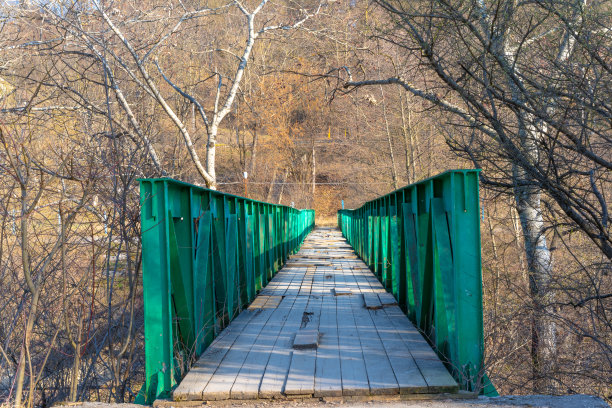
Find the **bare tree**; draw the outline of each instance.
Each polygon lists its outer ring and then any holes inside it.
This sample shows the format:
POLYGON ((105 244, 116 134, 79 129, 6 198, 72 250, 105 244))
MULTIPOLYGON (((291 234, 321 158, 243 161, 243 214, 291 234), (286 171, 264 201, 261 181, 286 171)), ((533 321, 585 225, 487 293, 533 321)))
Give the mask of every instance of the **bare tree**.
POLYGON ((32 145, 34 139, 25 128, 21 131, 15 126, 12 132, 5 127, 0 129, 0 141, 2 145, 5 161, 2 167, 3 172, 12 179, 18 187, 19 193, 16 203, 19 213, 19 238, 16 243, 20 250, 21 275, 25 282, 25 290, 29 297, 29 307, 25 319, 25 327, 15 374, 15 405, 21 405, 26 383, 26 370, 29 374, 28 406, 33 406, 35 395, 34 391, 47 362, 57 335, 57 330, 44 351, 44 356, 38 365, 33 359, 34 353, 32 349, 34 327, 40 315, 41 298, 49 277, 53 275, 56 265, 55 258, 59 251, 63 253, 65 238, 89 196, 91 186, 90 179, 82 180, 78 189, 65 190, 62 180, 78 181, 77 175, 70 173, 68 162, 74 159, 72 152, 65 154, 56 169, 50 169, 39 162, 35 155, 36 151, 32 145), (53 185, 59 181, 58 203, 62 211, 60 233, 44 240, 45 251, 33 250, 32 245, 35 236, 40 240, 39 228, 32 226, 41 222, 34 221, 36 213, 41 213, 45 205, 41 205, 41 199, 54 190, 53 185))
POLYGON ((377 0, 390 20, 390 28, 378 30, 377 35, 405 54, 405 68, 386 78, 355 80, 350 74, 345 86, 351 88, 372 85, 396 84, 446 113, 449 124, 446 140, 451 147, 476 165, 487 169, 482 180, 492 188, 513 194, 522 227, 533 307, 532 355, 536 391, 554 391, 556 386, 551 377, 556 369, 557 343, 555 321, 555 277, 553 259, 546 236, 545 211, 564 219, 556 222, 566 233, 576 227, 586 234, 608 260, 612 259, 612 239, 608 215, 612 142, 607 124, 612 117, 612 111, 607 96, 611 89, 610 52, 609 17, 602 3, 540 1, 524 3, 512 0, 461 2, 435 0, 409 3, 392 0, 377 0), (409 75, 412 68, 426 69, 427 75, 409 75))
MULTIPOLYGON (((319 12, 320 4, 309 13, 304 7, 299 9, 300 16, 291 23, 272 24, 274 17, 263 24, 257 24, 256 18, 264 9, 269 0, 263 0, 252 9, 238 1, 234 1, 216 8, 206 8, 190 10, 184 8, 183 13, 175 17, 176 23, 159 36, 159 40, 151 43, 144 49, 133 44, 134 40, 120 27, 125 25, 126 21, 115 22, 108 12, 98 1, 94 1, 95 7, 108 27, 127 51, 132 60, 131 67, 123 60, 116 57, 117 61, 133 80, 157 102, 182 136, 188 152, 199 174, 209 188, 216 188, 216 144, 220 124, 230 112, 235 101, 254 45, 261 36, 274 31, 295 29, 319 12), (246 42, 243 48, 237 52, 230 48, 218 48, 204 51, 228 54, 237 60, 234 74, 226 75, 213 66, 209 79, 216 78, 217 82, 212 104, 208 114, 200 101, 180 86, 174 83, 164 72, 156 55, 163 44, 170 41, 186 21, 216 14, 236 7, 243 16, 244 24, 242 30, 246 32, 246 42), (148 67, 153 63, 161 76, 174 90, 197 108, 207 136, 206 153, 206 168, 201 161, 185 121, 180 117, 164 95, 157 80, 150 73, 148 67)), ((82 25, 78 26, 71 21, 69 29, 75 37, 84 39, 89 49, 96 53, 96 57, 105 67, 105 71, 111 72, 104 54, 118 55, 101 41, 93 42, 91 34, 82 25)), ((111 86, 129 118, 134 129, 140 128, 137 121, 131 113, 127 102, 122 102, 123 98, 121 90, 114 81, 111 86)), ((160 168, 154 150, 150 148, 151 159, 160 168)), ((65 18, 49 8, 50 13, 65 22, 65 18)), ((146 146, 150 146, 141 131, 137 131, 146 146)), ((132 37, 138 33, 130 33, 132 37)))

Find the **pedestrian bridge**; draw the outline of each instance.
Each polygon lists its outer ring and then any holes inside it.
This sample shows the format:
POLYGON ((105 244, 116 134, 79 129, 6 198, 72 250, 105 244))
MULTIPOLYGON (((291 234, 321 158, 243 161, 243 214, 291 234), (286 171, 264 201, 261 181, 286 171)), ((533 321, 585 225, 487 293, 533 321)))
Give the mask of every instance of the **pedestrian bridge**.
POLYGON ((478 185, 478 171, 457 170, 414 184, 362 205, 359 209, 338 211, 338 228, 314 228, 314 212, 264 203, 197 187, 169 179, 142 179, 141 184, 146 381, 136 401, 148 404, 159 398, 196 401, 361 396, 371 397, 416 394, 423 398, 463 391, 496 393, 486 376, 483 364, 482 305, 478 185))

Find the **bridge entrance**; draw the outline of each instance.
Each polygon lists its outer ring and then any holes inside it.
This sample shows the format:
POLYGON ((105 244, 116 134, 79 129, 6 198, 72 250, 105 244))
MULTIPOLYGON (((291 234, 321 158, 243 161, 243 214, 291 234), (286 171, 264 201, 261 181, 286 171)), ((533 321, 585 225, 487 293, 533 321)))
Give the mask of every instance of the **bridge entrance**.
POLYGON ((394 296, 388 293, 362 260, 357 257, 338 229, 316 228, 306 239, 298 253, 290 258, 285 265, 252 302, 210 345, 172 393, 172 400, 212 400, 299 397, 323 397, 446 393, 459 391, 458 385, 436 354, 398 306, 394 296))

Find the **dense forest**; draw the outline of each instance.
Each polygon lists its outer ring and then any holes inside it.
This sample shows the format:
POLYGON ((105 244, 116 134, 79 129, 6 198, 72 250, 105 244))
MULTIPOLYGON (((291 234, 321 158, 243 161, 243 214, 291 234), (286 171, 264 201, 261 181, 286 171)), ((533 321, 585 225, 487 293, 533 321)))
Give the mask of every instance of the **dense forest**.
POLYGON ((164 176, 255 199, 316 210, 318 225, 333 224, 342 199, 347 209, 408 184, 454 168, 481 168, 481 190, 485 352, 489 377, 501 394, 594 394, 612 400, 612 231, 609 204, 612 198, 612 3, 608 0, 372 0, 165 0, 0 1, 0 403, 43 407, 65 400, 133 401, 144 380, 144 363, 138 178, 164 176))

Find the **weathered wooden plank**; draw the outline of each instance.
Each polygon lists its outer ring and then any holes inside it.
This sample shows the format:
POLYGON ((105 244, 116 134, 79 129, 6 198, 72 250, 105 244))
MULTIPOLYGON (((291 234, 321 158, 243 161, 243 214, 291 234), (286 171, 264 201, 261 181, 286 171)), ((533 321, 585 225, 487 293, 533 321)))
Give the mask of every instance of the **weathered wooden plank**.
POLYGON ((267 302, 261 307, 265 309, 271 308, 269 309, 275 309, 279 306, 283 299, 283 296, 269 296, 269 298, 267 302))
POLYGON ((253 340, 256 339, 275 309, 267 309, 264 307, 256 317, 250 321, 228 351, 202 393, 203 400, 222 400, 230 398, 230 390, 248 354, 253 346, 253 340))
POLYGON ((335 286, 335 268, 330 263, 330 266, 322 267, 317 267, 317 272, 321 273, 323 277, 322 282, 322 295, 333 295, 333 289, 335 286))
POLYGON ((387 293, 379 293, 378 296, 380 300, 380 302, 383 307, 392 306, 396 306, 399 304, 398 303, 394 296, 390 293, 386 292, 387 293))
POLYGON ((340 287, 337 286, 333 289, 335 297, 336 296, 343 296, 352 295, 353 293, 350 289, 344 286, 340 287))
POLYGON ((395 394, 399 393, 399 386, 396 378, 375 327, 371 320, 368 310, 362 307, 363 301, 359 296, 348 297, 351 301, 352 309, 355 320, 357 323, 357 328, 363 352, 364 358, 371 394, 395 394))
POLYGON ((369 310, 370 316, 376 327, 378 334, 394 372, 399 386, 400 394, 417 393, 428 393, 428 385, 421 373, 407 346, 397 332, 384 311, 380 310, 369 310))
POLYGON ((387 315, 404 342, 409 346, 412 355, 428 386, 428 393, 450 393, 458 391, 458 385, 436 354, 412 324, 397 306, 394 306, 383 309, 387 315))
MULTIPOLYGON (((286 383, 284 389, 284 394, 289 395, 312 395, 314 392, 314 380, 315 372, 316 350, 312 349, 294 350, 292 354, 290 367, 286 383)), ((318 328, 321 310, 321 305, 322 297, 310 295, 306 318, 303 320, 302 327, 318 328)))
POLYGON ((321 315, 319 325, 319 331, 321 335, 320 342, 316 355, 315 386, 314 397, 323 397, 342 396, 341 364, 339 350, 336 298, 329 296, 324 296, 321 307, 321 315))
POLYGON ((315 266, 314 262, 304 262, 306 261, 299 259, 297 259, 287 264, 289 266, 293 268, 307 268, 315 266))
POLYGON ((302 284, 299 291, 299 295, 302 296, 309 296, 311 292, 314 275, 315 269, 315 267, 308 267, 302 281, 302 284))
POLYGON ((315 254, 301 255, 301 258, 312 259, 322 260, 343 259, 358 259, 357 255, 353 253, 340 254, 336 254, 332 255, 328 253, 324 255, 320 253, 313 253, 315 254))
POLYGON ((245 310, 237 317, 232 322, 213 342, 205 351, 172 393, 173 400, 177 401, 200 400, 204 389, 227 353, 240 334, 251 320, 261 312, 260 308, 255 310, 245 310))
POLYGON ((294 296, 298 294, 302 279, 304 274, 305 268, 300 268, 298 269, 293 269, 287 273, 290 275, 285 284, 285 295, 294 296))
POLYGON ((346 297, 337 298, 337 311, 338 333, 342 387, 342 395, 347 396, 368 395, 370 390, 362 349, 356 324, 353 314, 350 298, 346 297))
POLYGON ((366 309, 371 309, 373 310, 382 308, 382 303, 381 305, 380 298, 374 293, 366 293, 363 295, 364 299, 364 304, 366 309))
POLYGON ((367 278, 367 275, 372 275, 368 268, 368 270, 359 269, 351 268, 353 276, 362 294, 363 293, 373 293, 372 287, 370 282, 367 278))
POLYGON ((361 287, 357 281, 350 264, 343 260, 341 263, 342 270, 342 274, 341 278, 336 278, 338 279, 355 294, 359 294, 363 293, 361 287))
POLYGON ((288 317, 277 339, 265 369, 259 388, 259 398, 276 398, 281 397, 284 385, 288 374, 291 361, 293 335, 300 327, 304 312, 307 306, 309 298, 304 296, 298 296, 295 301, 288 317))
POLYGON ((322 267, 316 267, 313 276, 313 281, 311 291, 311 295, 321 296, 323 295, 325 282, 324 273, 322 267))
POLYGON ((315 349, 318 347, 319 339, 319 333, 318 329, 310 328, 299 329, 295 336, 292 347, 295 349, 315 349))
POLYGON ((230 395, 232 399, 254 399, 258 398, 259 388, 260 383, 263 376, 271 353, 277 340, 279 334, 295 302, 296 297, 285 297, 278 307, 272 314, 259 334, 247 356, 231 388, 230 395))
POLYGON ((261 309, 265 304, 269 298, 269 296, 259 295, 253 301, 248 307, 249 310, 252 310, 261 309))
POLYGON ((260 295, 275 296, 281 296, 285 295, 291 283, 298 276, 302 277, 298 269, 288 269, 282 268, 276 275, 260 293, 260 295))

